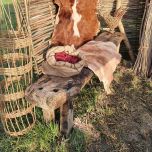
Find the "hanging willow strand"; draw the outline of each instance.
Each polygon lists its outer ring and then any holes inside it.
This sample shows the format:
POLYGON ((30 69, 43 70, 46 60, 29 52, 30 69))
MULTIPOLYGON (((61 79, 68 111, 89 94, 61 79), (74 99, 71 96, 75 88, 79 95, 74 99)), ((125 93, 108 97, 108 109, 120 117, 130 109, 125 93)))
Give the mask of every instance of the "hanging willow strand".
POLYGON ((147 0, 146 3, 145 11, 143 19, 142 27, 141 28, 140 46, 139 51, 136 62, 134 66, 134 69, 135 73, 146 77, 151 77, 152 73, 152 0, 147 0))

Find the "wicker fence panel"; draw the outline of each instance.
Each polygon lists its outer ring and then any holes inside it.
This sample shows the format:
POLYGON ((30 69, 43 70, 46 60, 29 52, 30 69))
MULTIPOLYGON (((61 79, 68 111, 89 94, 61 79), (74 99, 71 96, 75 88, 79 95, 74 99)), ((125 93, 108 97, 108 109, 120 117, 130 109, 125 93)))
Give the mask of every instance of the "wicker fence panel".
MULTIPOLYGON (((122 20, 125 27, 126 32, 132 47, 135 54, 137 53, 139 46, 139 36, 140 28, 144 11, 145 1, 146 0, 121 0, 122 2, 122 7, 127 9, 127 11, 122 20)), ((101 9, 104 12, 114 12, 116 7, 116 0, 98 0, 100 1, 101 9)), ((126 53, 127 50, 124 47, 121 49, 122 53, 126 53)))
POLYGON ((40 68, 41 66, 41 64, 44 59, 45 49, 46 51, 49 46, 49 42, 54 28, 55 18, 55 7, 52 2, 51 0, 38 0, 40 1, 34 0, 29 0, 29 9, 28 7, 29 13, 29 19, 31 32, 33 44, 33 55, 35 62, 36 63, 38 72, 41 72, 40 68))

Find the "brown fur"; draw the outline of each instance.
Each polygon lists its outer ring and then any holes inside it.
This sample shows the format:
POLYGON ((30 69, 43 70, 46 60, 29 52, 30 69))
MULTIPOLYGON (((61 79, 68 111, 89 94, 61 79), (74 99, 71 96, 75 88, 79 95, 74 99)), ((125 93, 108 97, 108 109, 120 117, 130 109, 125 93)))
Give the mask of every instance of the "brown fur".
POLYGON ((55 3, 60 7, 59 14, 59 22, 56 26, 51 41, 52 45, 72 45, 72 44, 77 48, 86 42, 93 39, 96 35, 98 31, 99 27, 99 23, 97 18, 96 11, 97 0, 78 0, 77 8, 77 12, 82 16, 81 20, 78 24, 79 34, 80 32, 80 37, 74 36, 74 33, 73 28, 74 22, 72 19, 72 14, 73 12, 72 7, 74 3, 74 0, 55 0, 55 3))

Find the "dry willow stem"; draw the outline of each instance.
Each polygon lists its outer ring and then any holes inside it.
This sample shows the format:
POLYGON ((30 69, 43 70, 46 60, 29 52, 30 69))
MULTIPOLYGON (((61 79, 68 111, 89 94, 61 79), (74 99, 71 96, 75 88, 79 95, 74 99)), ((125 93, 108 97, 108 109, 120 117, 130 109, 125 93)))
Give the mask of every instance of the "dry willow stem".
MULTIPOLYGON (((124 34, 124 42, 129 52, 130 57, 133 63, 135 62, 135 59, 133 51, 130 43, 124 28, 122 21, 120 21, 118 26, 120 31, 120 32, 124 34)), ((116 10, 118 10, 122 5, 122 0, 117 0, 116 6, 116 10)))
POLYGON ((141 29, 140 46, 139 51, 136 62, 134 66, 134 70, 136 74, 138 74, 142 75, 146 77, 150 77, 152 74, 152 0, 147 0, 146 2, 145 11, 144 15, 141 29))

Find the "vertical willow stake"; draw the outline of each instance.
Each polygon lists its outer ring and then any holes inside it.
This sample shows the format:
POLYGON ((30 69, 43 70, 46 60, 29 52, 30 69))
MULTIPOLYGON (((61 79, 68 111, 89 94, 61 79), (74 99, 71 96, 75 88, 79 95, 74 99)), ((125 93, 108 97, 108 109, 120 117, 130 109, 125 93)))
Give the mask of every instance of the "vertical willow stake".
MULTIPOLYGON (((125 31, 122 21, 120 21, 118 26, 120 31, 120 32, 124 34, 124 42, 129 52, 130 57, 133 63, 135 62, 135 59, 133 51, 130 43, 125 31)), ((122 4, 122 0, 117 0, 116 9, 117 11, 120 7, 121 9, 122 4)))

